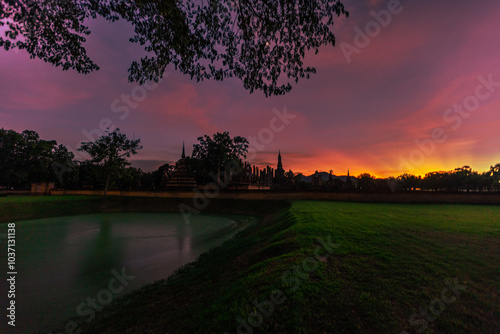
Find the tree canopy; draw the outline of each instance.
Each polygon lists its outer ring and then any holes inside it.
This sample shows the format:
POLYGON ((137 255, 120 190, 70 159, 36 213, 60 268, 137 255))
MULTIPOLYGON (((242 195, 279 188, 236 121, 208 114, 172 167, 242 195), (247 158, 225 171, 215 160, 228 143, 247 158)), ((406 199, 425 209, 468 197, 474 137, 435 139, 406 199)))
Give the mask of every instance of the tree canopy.
POLYGON ((248 150, 248 142, 246 138, 239 136, 231 137, 227 131, 222 133, 218 132, 211 137, 207 135, 198 138, 199 143, 194 145, 193 148, 192 159, 190 159, 190 163, 191 167, 198 176, 200 180, 208 178, 209 174, 218 175, 218 173, 226 168, 228 163, 232 161, 237 164, 241 164, 241 160, 246 157, 248 150))
POLYGON ((93 142, 83 142, 78 150, 86 152, 91 156, 88 162, 98 167, 101 171, 105 179, 105 184, 104 193, 106 196, 108 187, 112 177, 116 177, 126 169, 124 168, 130 165, 130 164, 127 160, 130 156, 136 154, 138 150, 143 149, 140 145, 140 139, 128 139, 126 135, 121 133, 118 127, 115 130, 104 135, 98 138, 93 142))
POLYGON ((375 190, 376 186, 375 177, 368 173, 363 173, 357 176, 358 181, 357 185, 360 190, 365 191, 371 191, 375 190))
POLYGON ((244 88, 250 91, 260 90, 267 96, 284 94, 290 91, 293 84, 317 71, 314 67, 305 66, 303 61, 307 51, 311 50, 317 53, 322 45, 335 45, 335 37, 332 30, 336 18, 350 15, 339 0, 308 0, 304 1, 278 0, 261 1, 255 0, 219 0, 215 1, 185 0, 85 0, 78 1, 54 0, 33 1, 29 0, 3 1, 0 10, 0 26, 6 26, 5 35, 0 37, 0 46, 7 50, 17 48, 26 50, 32 58, 39 58, 65 70, 72 69, 86 74, 100 68, 87 54, 83 44, 90 33, 86 20, 99 17, 112 21, 122 18, 132 23, 136 33, 129 41, 142 45, 147 53, 142 59, 133 61, 129 70, 129 81, 142 83, 148 80, 159 81, 169 64, 197 81, 211 79, 219 81, 233 77, 242 81, 244 88))
POLYGON ((30 130, 26 130, 20 133, 13 130, 7 130, 2 128, 0 131, 0 186, 23 188, 28 188, 32 182, 37 182, 58 181, 62 184, 61 174, 67 171, 59 168, 61 164, 70 164, 74 156, 67 148, 62 145, 57 145, 56 140, 42 140, 37 132, 30 130))

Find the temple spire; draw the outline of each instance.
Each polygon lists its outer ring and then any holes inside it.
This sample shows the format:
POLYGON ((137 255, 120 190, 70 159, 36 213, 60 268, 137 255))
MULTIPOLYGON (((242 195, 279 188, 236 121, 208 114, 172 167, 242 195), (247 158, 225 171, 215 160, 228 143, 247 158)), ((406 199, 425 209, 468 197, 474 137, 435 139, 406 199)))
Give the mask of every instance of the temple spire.
POLYGON ((348 170, 348 171, 344 187, 346 188, 343 188, 347 190, 351 190, 355 187, 354 186, 351 179, 349 169, 348 170))
POLYGON ((276 177, 278 178, 282 178, 284 176, 285 172, 283 168, 281 157, 281 154, 279 149, 278 160, 278 162, 276 170, 276 177))
POLYGON ((176 164, 176 169, 170 178, 167 184, 167 189, 184 189, 182 190, 192 189, 197 186, 196 181, 190 170, 186 157, 185 152, 185 145, 183 140, 182 154, 181 159, 179 159, 176 164))

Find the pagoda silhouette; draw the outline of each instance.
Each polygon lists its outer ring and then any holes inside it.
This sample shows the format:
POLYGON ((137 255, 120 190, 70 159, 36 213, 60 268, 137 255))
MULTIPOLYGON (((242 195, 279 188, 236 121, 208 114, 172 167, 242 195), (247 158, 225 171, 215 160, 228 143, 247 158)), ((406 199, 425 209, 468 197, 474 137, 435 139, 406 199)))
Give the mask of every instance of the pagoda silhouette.
POLYGON ((350 176, 349 169, 348 169, 345 183, 344 190, 349 191, 351 191, 355 189, 354 185, 350 176))
POLYGON ((187 161, 185 154, 184 141, 183 144, 181 159, 178 160, 176 164, 176 171, 173 173, 171 178, 167 184, 167 189, 172 190, 190 190, 197 187, 197 184, 192 173, 191 172, 189 167, 187 161))

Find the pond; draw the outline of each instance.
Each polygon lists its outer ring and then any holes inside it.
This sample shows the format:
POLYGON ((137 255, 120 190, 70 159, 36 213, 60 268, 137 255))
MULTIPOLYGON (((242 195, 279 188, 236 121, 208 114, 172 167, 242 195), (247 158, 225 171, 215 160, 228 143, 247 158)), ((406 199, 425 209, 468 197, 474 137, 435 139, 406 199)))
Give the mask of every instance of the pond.
MULTIPOLYGON (((0 329, 2 333, 48 332, 57 325, 67 325, 69 329, 79 326, 67 320, 74 317, 77 322, 91 321, 94 315, 113 300, 136 288, 166 277, 180 267, 193 261, 203 253, 219 245, 257 220, 250 217, 223 217, 204 215, 191 215, 187 223, 180 214, 152 213, 106 213, 89 215, 63 217, 16 222, 16 324, 15 331, 3 321, 0 329)), ((7 268, 6 243, 2 242, 0 263, 3 271, 7 268)), ((2 291, 2 299, 6 300, 7 291, 2 291)), ((3 223, 2 233, 6 232, 7 226, 3 223)), ((5 280, 1 283, 5 288, 5 280)))

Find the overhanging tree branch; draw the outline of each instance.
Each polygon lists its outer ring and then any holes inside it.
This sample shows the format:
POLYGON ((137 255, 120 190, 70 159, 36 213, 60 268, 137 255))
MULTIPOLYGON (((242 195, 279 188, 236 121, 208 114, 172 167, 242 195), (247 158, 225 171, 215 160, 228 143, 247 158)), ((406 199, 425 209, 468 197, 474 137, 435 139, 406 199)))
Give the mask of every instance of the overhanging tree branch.
POLYGON ((306 49, 318 51, 321 45, 336 45, 333 30, 334 18, 349 15, 339 0, 300 1, 284 0, 242 0, 233 5, 233 0, 223 0, 203 2, 196 0, 93 0, 69 1, 43 0, 39 1, 25 0, 13 1, 2 2, 0 14, 0 25, 7 27, 4 36, 0 36, 0 46, 7 50, 17 48, 26 50, 32 58, 39 58, 65 70, 72 69, 84 74, 100 69, 87 55, 83 44, 90 31, 83 23, 87 19, 101 17, 111 21, 121 18, 131 22, 136 32, 130 41, 142 45, 149 54, 138 61, 133 61, 129 71, 129 80, 141 83, 151 80, 159 81, 168 65, 173 65, 175 69, 199 81, 207 79, 221 81, 226 78, 235 77, 242 81, 244 88, 250 91, 260 90, 267 96, 285 94, 291 90, 291 84, 316 72, 315 68, 303 66, 306 49), (235 21, 238 26, 235 32, 235 21))

